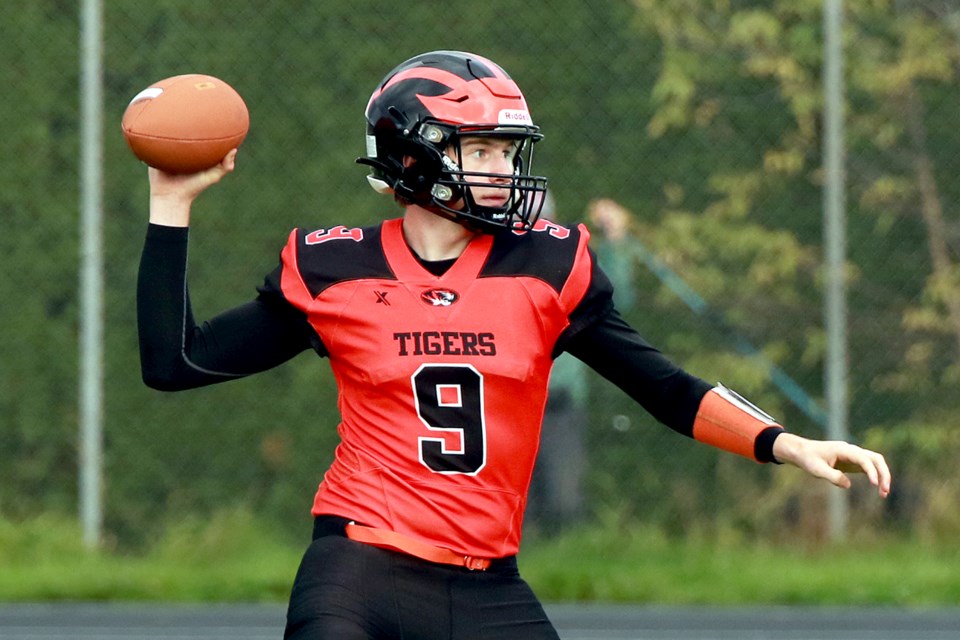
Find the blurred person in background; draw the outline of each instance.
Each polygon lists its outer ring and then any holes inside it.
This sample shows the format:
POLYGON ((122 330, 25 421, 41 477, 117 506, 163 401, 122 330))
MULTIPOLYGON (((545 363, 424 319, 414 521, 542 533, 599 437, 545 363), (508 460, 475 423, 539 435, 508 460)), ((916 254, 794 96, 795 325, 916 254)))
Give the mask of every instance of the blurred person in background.
MULTIPOLYGON (((575 524, 584 517, 587 506, 584 484, 588 461, 586 431, 589 426, 590 374, 586 363, 565 352, 557 357, 551 370, 539 452, 530 488, 525 526, 537 526, 545 531, 556 532, 575 524)), ((630 212, 611 198, 597 198, 588 204, 585 215, 590 227, 599 234, 590 240, 599 264, 611 281, 613 302, 620 313, 628 312, 634 307, 635 294, 633 282, 634 259, 629 244, 630 212)), ((546 192, 541 216, 552 221, 568 223, 559 213, 552 192, 546 192)))
MULTIPOLYGON (((235 169, 236 149, 214 168, 192 175, 171 175, 150 168, 150 219, 140 264, 137 299, 142 375, 149 386, 171 392, 233 380, 275 367, 308 350, 328 360, 337 380, 340 442, 313 499, 313 535, 291 589, 285 638, 301 640, 461 640, 466 638, 557 640, 558 634, 517 567, 523 516, 539 438, 553 358, 566 350, 616 385, 667 426, 688 437, 759 462, 790 463, 844 488, 851 485, 845 471, 863 471, 882 496, 890 493, 890 473, 882 455, 848 443, 811 440, 794 435, 733 392, 687 373, 642 339, 617 313, 609 280, 596 261, 585 225, 565 226, 537 218, 547 179, 532 172, 532 147, 542 136, 517 85, 501 67, 480 55, 439 50, 410 58, 388 73, 367 102, 367 154, 358 161, 370 167, 369 185, 402 205, 402 217, 385 212, 385 221, 360 228, 293 229, 282 246, 279 263, 250 300, 199 324, 193 317, 187 283, 188 228, 194 199, 235 169)), ((315 401, 309 398, 262 398, 265 421, 275 403, 315 401)))

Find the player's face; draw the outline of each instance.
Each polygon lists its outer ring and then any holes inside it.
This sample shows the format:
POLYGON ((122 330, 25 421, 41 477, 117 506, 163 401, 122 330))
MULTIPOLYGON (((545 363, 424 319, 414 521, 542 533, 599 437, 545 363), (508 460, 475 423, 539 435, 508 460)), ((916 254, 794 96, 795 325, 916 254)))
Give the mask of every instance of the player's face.
POLYGON ((468 178, 471 188, 471 194, 478 205, 496 208, 505 207, 510 197, 510 190, 503 188, 511 183, 510 177, 514 171, 514 162, 519 143, 515 140, 490 137, 463 137, 460 142, 460 157, 451 154, 452 159, 459 164, 464 173, 501 174, 497 176, 472 176, 468 178), (483 187, 485 183, 493 186, 483 187))

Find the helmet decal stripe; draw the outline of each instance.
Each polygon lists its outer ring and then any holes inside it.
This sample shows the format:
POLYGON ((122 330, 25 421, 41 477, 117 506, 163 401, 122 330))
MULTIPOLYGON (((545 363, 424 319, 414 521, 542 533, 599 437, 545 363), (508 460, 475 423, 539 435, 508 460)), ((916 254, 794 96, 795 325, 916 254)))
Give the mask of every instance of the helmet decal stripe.
MULTIPOLYGON (((502 95, 508 91, 507 87, 500 88, 497 94, 491 91, 487 81, 476 80, 468 82, 450 92, 439 96, 421 95, 417 96, 434 118, 443 121, 476 128, 501 124, 499 115, 503 112, 510 110, 527 113, 527 109, 522 97, 517 94, 511 95, 502 95)), ((528 115, 524 124, 532 124, 528 115)))
POLYGON ((479 55, 471 54, 473 59, 483 62, 487 70, 496 78, 508 80, 512 80, 508 74, 498 65, 489 59, 479 55))
POLYGON ((445 70, 425 67, 417 67, 402 71, 394 75, 375 92, 371 97, 368 103, 368 107, 388 89, 402 81, 409 80, 431 80, 455 89, 460 86, 464 85, 468 81, 453 73, 445 70))

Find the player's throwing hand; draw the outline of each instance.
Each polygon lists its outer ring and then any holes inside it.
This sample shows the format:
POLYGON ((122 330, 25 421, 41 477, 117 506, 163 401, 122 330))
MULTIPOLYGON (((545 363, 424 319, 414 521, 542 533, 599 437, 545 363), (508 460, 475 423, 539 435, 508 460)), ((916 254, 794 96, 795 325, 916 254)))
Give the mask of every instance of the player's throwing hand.
POLYGON ((209 169, 194 174, 170 174, 154 168, 148 168, 150 187, 150 223, 172 227, 185 227, 189 225, 190 210, 192 203, 204 190, 220 181, 223 177, 234 170, 237 149, 232 149, 220 163, 209 169))

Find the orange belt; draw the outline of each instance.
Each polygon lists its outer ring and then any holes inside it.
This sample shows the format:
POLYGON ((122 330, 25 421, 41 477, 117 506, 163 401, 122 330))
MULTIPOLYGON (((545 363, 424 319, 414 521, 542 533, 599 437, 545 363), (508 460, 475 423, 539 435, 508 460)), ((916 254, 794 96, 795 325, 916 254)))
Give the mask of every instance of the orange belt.
POLYGON ((374 546, 404 553, 432 562, 453 565, 481 571, 488 569, 491 563, 490 559, 479 558, 457 554, 451 550, 428 544, 390 530, 372 528, 352 523, 348 523, 345 528, 345 534, 349 539, 374 546))

